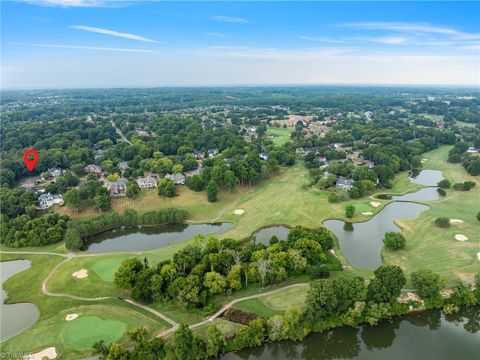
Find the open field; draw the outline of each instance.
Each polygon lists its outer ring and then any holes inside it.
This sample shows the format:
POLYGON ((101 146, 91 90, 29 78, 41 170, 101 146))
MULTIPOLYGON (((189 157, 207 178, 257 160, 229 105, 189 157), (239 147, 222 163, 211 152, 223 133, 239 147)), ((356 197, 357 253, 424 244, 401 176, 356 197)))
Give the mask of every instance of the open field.
MULTIPOLYGON (((140 213, 174 207, 188 211, 190 215, 189 221, 211 221, 220 215, 222 211, 235 203, 239 196, 251 190, 251 187, 238 187, 231 193, 220 191, 218 202, 212 203, 208 202, 205 192, 195 192, 189 189, 185 186, 177 186, 178 196, 171 198, 162 197, 157 194, 156 189, 141 191, 135 199, 131 199, 126 197, 112 198, 112 212, 122 212, 126 209, 133 209, 140 213)), ((101 215, 100 211, 96 210, 92 207, 86 209, 79 213, 65 206, 56 206, 55 210, 63 214, 78 218, 86 218, 101 215)))
POLYGON ((468 192, 447 189, 447 196, 437 201, 428 202, 430 209, 422 213, 417 219, 410 221, 398 221, 399 225, 403 228, 408 243, 404 250, 394 252, 384 249, 383 256, 386 262, 400 265, 409 273, 416 270, 428 268, 444 276, 450 281, 458 277, 464 280, 471 280, 475 271, 480 271, 480 263, 477 258, 476 254, 480 249, 480 222, 476 219, 476 215, 480 209, 480 185, 478 177, 470 176, 460 164, 451 164, 446 162, 447 155, 450 147, 444 146, 421 156, 427 160, 424 164, 425 169, 441 170, 444 177, 452 182, 475 181, 478 185, 468 192), (452 219, 460 219, 464 223, 452 224, 447 228, 438 228, 433 221, 438 217, 448 217, 452 219), (464 234, 470 239, 464 242, 455 241, 455 234, 464 234))
POLYGON ((294 129, 293 127, 281 128, 277 127, 269 126, 266 133, 276 146, 280 146, 284 144, 290 140, 290 135, 293 131, 294 129))
MULTIPOLYGON (((237 207, 246 211, 240 216, 227 211, 221 216, 220 221, 234 223, 235 227, 222 235, 224 237, 240 238, 248 236, 260 228, 265 226, 277 224, 296 225, 302 225, 310 227, 320 227, 323 220, 334 218, 339 219, 345 219, 345 208, 346 204, 352 204, 361 209, 368 209, 374 214, 378 213, 389 201, 377 200, 383 205, 372 209, 369 204, 371 199, 367 197, 342 203, 334 204, 328 202, 328 192, 319 190, 314 187, 309 188, 305 186, 308 182, 308 172, 300 162, 279 175, 259 185, 247 193, 241 196, 237 202, 237 207)), ((411 192, 421 187, 410 182, 406 173, 402 173, 397 176, 392 189, 388 192, 399 193, 411 192)), ((366 217, 357 211, 352 221, 364 221, 366 217)))

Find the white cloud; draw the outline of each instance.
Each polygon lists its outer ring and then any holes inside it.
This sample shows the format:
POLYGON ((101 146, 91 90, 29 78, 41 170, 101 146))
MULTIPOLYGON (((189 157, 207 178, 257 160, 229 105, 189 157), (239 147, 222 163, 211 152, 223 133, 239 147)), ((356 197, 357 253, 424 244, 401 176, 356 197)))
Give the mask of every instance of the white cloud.
POLYGON ((383 44, 393 45, 397 45, 406 43, 407 42, 407 38, 400 36, 386 36, 382 37, 372 38, 371 41, 383 44))
POLYGON ((232 23, 243 24, 249 23, 249 21, 247 19, 239 17, 225 16, 214 16, 210 19, 220 22, 232 23))
POLYGON ((128 48, 101 47, 84 45, 75 45, 53 44, 44 44, 40 43, 26 44, 17 43, 17 45, 30 45, 36 47, 58 48, 67 49, 91 50, 98 51, 122 52, 141 53, 157 53, 159 51, 146 49, 128 48))
POLYGON ((344 41, 342 40, 319 36, 307 36, 301 35, 297 37, 303 40, 319 42, 332 43, 343 43, 344 41))
POLYGON ((204 34, 208 36, 220 38, 230 38, 230 36, 226 34, 215 32, 205 32, 204 34))
POLYGON ((101 28, 87 26, 81 25, 74 25, 69 27, 79 30, 107 35, 117 37, 133 40, 145 42, 155 43, 159 43, 159 41, 157 41, 133 34, 119 32, 117 31, 101 28))
POLYGON ((392 31, 412 33, 417 35, 426 34, 439 34, 453 37, 462 40, 471 40, 480 39, 480 34, 467 33, 446 27, 436 26, 430 24, 412 23, 390 22, 358 22, 356 23, 349 23, 337 25, 341 27, 359 29, 392 31))

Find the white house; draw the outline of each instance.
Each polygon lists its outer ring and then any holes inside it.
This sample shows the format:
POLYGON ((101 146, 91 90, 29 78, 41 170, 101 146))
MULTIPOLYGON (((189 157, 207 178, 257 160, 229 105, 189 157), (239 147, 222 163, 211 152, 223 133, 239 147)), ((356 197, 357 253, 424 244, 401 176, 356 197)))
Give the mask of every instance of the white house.
POLYGON ((181 173, 177 173, 173 174, 166 174, 165 177, 166 179, 170 179, 171 180, 177 185, 184 185, 185 183, 185 175, 184 175, 181 173))
POLYGON ((54 167, 55 168, 49 168, 47 171, 50 177, 55 178, 60 176, 64 174, 65 174, 66 171, 62 169, 54 167))
POLYGON ((343 189, 348 191, 352 188, 354 181, 353 179, 349 179, 340 176, 337 180, 336 183, 336 188, 343 189))
POLYGON ((39 195, 38 200, 39 204, 39 208, 43 210, 51 207, 55 204, 63 204, 63 199, 62 195, 53 195, 49 193, 45 194, 46 193, 39 195))
POLYGON ((150 175, 145 176, 147 177, 140 177, 136 180, 138 185, 141 190, 152 189, 157 187, 157 180, 154 176, 150 175))

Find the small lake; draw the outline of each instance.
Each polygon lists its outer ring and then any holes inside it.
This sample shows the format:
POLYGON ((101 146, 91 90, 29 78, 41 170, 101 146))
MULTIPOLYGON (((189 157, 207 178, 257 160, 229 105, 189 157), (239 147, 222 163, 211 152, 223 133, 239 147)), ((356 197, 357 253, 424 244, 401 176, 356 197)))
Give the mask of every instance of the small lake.
POLYGON ((435 170, 422 170, 418 175, 414 176, 413 175, 409 177, 410 181, 413 183, 419 184, 425 186, 437 186, 438 182, 444 179, 444 178, 441 171, 435 170))
POLYGON ((421 212, 426 210, 430 207, 421 204, 405 202, 393 202, 388 205, 379 213, 370 220, 365 222, 352 224, 339 220, 327 220, 322 224, 334 233, 338 237, 342 254, 347 258, 352 265, 365 269, 375 269, 382 264, 380 252, 383 245, 383 241, 385 233, 391 231, 398 232, 402 231, 393 221, 399 219, 407 220, 416 218, 421 212))
POLYGON ((287 240, 290 229, 284 226, 272 226, 270 227, 262 228, 262 229, 255 233, 255 242, 260 243, 261 243, 268 246, 270 244, 270 240, 272 236, 276 236, 278 239, 282 241, 287 240))
POLYGON ((143 251, 155 249, 170 244, 189 239, 197 235, 206 235, 225 232, 234 226, 230 223, 219 223, 217 224, 187 224, 153 227, 139 227, 114 230, 101 233, 90 237, 87 246, 83 251, 87 253, 129 252, 132 251, 143 251))
POLYGON ((227 354, 221 357, 224 360, 256 359, 263 360, 275 359, 280 360, 325 360, 346 359, 369 360, 397 359, 434 360, 450 360, 454 359, 471 360, 480 358, 480 307, 467 307, 452 315, 444 315, 438 310, 433 310, 411 314, 388 321, 384 321, 375 326, 342 327, 323 333, 313 333, 300 342, 287 341, 266 343, 258 347, 227 354))
MULTIPOLYGON (((21 333, 35 324, 40 315, 39 309, 34 304, 28 303, 4 304, 5 300, 8 296, 7 292, 2 288, 1 293, 1 297, 0 312, 1 316, 0 327, 0 341, 3 341, 21 333)), ((13 261, 0 262, 1 278, 2 285, 8 279, 18 273, 26 270, 30 268, 31 264, 30 260, 17 260, 13 261)))
POLYGON ((405 201, 417 201, 421 202, 428 201, 435 201, 440 199, 441 197, 438 191, 438 187, 425 187, 427 188, 423 188, 416 192, 403 195, 398 195, 400 196, 394 195, 392 196, 392 200, 405 201))

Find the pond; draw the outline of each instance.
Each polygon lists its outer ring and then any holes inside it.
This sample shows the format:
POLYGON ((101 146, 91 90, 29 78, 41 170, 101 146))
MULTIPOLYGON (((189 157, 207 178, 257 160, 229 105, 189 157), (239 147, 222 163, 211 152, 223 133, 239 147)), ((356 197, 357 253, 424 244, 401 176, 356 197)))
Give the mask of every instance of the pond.
POLYGON ((216 224, 187 224, 153 227, 148 227, 130 228, 108 231, 90 237, 86 247, 83 250, 87 253, 101 253, 118 252, 143 251, 155 249, 170 244, 189 239, 196 235, 207 235, 217 233, 221 233, 231 229, 233 225, 230 223, 218 223, 216 224))
POLYGON ((438 182, 444 179, 444 178, 441 171, 435 170, 422 170, 415 176, 413 175, 409 177, 409 178, 411 182, 425 186, 437 186, 438 182))
POLYGON ((392 200, 403 201, 417 201, 421 202, 428 201, 435 201, 440 199, 441 197, 438 191, 438 187, 425 187, 427 188, 423 188, 416 192, 403 195, 396 196, 396 195, 392 196, 392 200))
POLYGON ((418 359, 427 360, 475 359, 480 358, 480 307, 469 307, 461 309, 458 313, 451 315, 445 315, 438 310, 431 310, 419 313, 414 313, 388 321, 384 321, 375 326, 342 327, 323 333, 313 333, 300 342, 287 341, 267 343, 258 347, 224 355, 222 360, 257 359, 267 360, 274 359, 281 360, 314 359, 323 360, 346 359, 363 359, 367 360, 384 359, 418 359))
POLYGON ((428 206, 416 203, 402 202, 394 202, 384 207, 384 209, 370 220, 365 222, 353 224, 338 220, 327 220, 322 224, 334 233, 338 237, 342 254, 347 258, 352 265, 365 269, 375 269, 382 264, 381 254, 380 254, 385 233, 390 231, 399 232, 402 230, 394 223, 394 220, 401 219, 407 220, 416 218, 422 212, 428 209, 428 206))
POLYGON ((269 226, 271 227, 266 227, 261 229, 257 232, 255 234, 255 242, 260 243, 261 243, 268 246, 270 244, 270 240, 272 236, 276 236, 279 240, 287 240, 288 235, 290 231, 290 229, 284 226, 269 226))
MULTIPOLYGON (((0 341, 3 341, 21 333, 35 324, 40 315, 39 309, 34 304, 28 303, 4 304, 4 302, 7 297, 7 293, 2 287, 1 294, 0 312, 1 316, 0 327, 0 341)), ((18 273, 26 270, 30 268, 31 264, 30 260, 17 260, 13 261, 0 262, 1 278, 2 284, 8 279, 18 273)))

